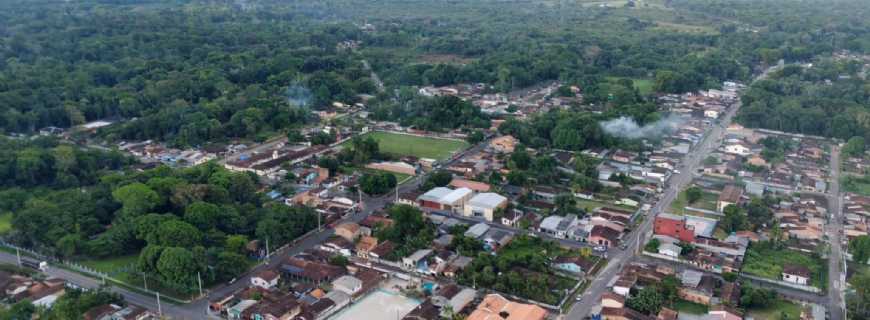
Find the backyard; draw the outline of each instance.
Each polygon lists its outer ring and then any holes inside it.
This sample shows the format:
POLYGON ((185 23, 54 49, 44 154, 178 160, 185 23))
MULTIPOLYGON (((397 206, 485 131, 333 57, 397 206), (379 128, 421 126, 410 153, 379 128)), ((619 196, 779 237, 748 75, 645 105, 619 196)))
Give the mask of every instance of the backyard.
MULTIPOLYGON (((454 153, 469 146, 467 142, 460 140, 453 140, 423 137, 403 134, 380 132, 372 132, 365 135, 372 137, 378 141, 380 151, 389 154, 397 156, 414 156, 422 158, 429 158, 439 160, 447 159, 454 153)), ((344 144, 349 144, 349 141, 344 144)))
POLYGON ((783 267, 786 265, 804 266, 811 270, 811 285, 824 290, 827 282, 827 264, 820 258, 792 250, 775 248, 770 242, 759 242, 753 244, 747 249, 742 272, 774 280, 781 280, 783 267))

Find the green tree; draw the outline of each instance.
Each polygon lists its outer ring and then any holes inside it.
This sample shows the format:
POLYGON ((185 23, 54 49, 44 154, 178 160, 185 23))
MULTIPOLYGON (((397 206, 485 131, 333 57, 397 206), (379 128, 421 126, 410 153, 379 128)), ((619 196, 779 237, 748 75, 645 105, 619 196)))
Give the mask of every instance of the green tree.
POLYGON ((215 271, 219 278, 224 280, 233 278, 243 273, 248 267, 248 260, 243 256, 235 252, 222 252, 218 254, 217 261, 215 268, 215 271))
POLYGON ((690 204, 694 204, 695 203, 703 197, 703 192, 700 188, 696 186, 692 186, 685 191, 688 203, 690 204))
POLYGON ((202 242, 203 236, 201 232, 197 228, 190 224, 179 220, 169 220, 161 223, 158 228, 157 235, 159 244, 168 247, 174 247, 191 248, 198 245, 202 242))
POLYGON ((630 308, 646 314, 657 314, 660 310, 665 300, 661 292, 655 286, 648 286, 640 291, 637 295, 629 298, 626 302, 626 306, 630 308))
POLYGON ((724 217, 720 221, 720 225, 722 229, 729 233, 738 231, 745 230, 748 224, 747 217, 743 209, 737 206, 732 204, 725 207, 723 211, 724 211, 724 217))
POLYGON ((122 204, 122 212, 130 216, 138 216, 146 213, 158 205, 160 198, 158 194, 145 184, 139 183, 133 183, 119 188, 112 192, 112 195, 115 200, 122 204))
POLYGON ((842 148, 842 154, 846 157, 862 157, 865 151, 866 145, 864 137, 859 136, 855 136, 850 138, 847 142, 842 148))
POLYGON ((243 235, 230 235, 225 241, 225 251, 229 252, 241 254, 245 252, 247 245, 249 241, 247 236, 243 235))
POLYGON ((481 130, 474 130, 467 136, 466 141, 470 144, 475 145, 481 142, 485 139, 485 136, 481 130))
POLYGON ((858 263, 866 264, 870 258, 870 236, 864 235, 853 238, 849 243, 848 246, 849 253, 852 255, 852 260, 858 263))
POLYGON ((163 250, 157 264, 157 270, 164 279, 174 282, 183 286, 192 286, 197 272, 201 270, 197 267, 201 264, 195 258, 192 252, 187 249, 178 247, 170 247, 163 250))

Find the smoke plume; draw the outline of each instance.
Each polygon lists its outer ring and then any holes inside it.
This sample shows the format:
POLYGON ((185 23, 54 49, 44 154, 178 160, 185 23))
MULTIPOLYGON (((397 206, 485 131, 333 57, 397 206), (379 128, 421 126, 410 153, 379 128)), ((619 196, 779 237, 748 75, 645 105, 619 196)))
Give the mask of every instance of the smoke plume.
POLYGON ((299 107, 306 107, 312 98, 312 94, 310 90, 298 83, 293 83, 287 88, 286 95, 290 104, 299 107))
POLYGON ((606 121, 600 123, 601 128, 608 134, 613 136, 631 139, 646 138, 652 139, 661 137, 677 130, 680 125, 686 120, 676 115, 671 115, 655 122, 641 126, 635 121, 628 117, 622 117, 606 121))

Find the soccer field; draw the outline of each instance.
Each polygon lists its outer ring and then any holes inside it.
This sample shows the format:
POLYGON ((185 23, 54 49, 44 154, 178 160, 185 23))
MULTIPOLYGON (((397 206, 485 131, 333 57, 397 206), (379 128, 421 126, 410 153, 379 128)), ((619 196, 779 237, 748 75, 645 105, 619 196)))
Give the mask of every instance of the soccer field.
POLYGON ((451 140, 431 138, 400 134, 381 132, 366 133, 366 137, 370 136, 379 142, 380 151, 385 153, 402 156, 409 155, 424 158, 429 158, 439 160, 447 159, 453 153, 468 147, 468 143, 460 140, 451 140))

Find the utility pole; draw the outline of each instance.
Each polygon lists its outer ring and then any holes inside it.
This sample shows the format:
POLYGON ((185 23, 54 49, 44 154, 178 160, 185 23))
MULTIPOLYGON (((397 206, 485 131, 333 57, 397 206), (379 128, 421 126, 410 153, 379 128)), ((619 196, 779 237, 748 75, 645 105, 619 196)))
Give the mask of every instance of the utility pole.
POLYGON ((145 273, 144 272, 142 273, 143 279, 144 287, 147 292, 148 290, 147 281, 147 277, 145 273))
POLYGON ((203 296, 203 291, 202 287, 201 274, 202 273, 198 272, 197 271, 198 283, 199 288, 200 296, 203 296))
POLYGON ((21 257, 20 253, 20 249, 16 247, 16 251, 18 267, 20 268, 22 265, 21 257))
POLYGON ((158 312, 158 316, 162 317, 163 316, 162 312, 162 308, 160 300, 160 293, 156 291, 155 292, 157 300, 158 312))
MULTIPOLYGON (((268 259, 270 256, 270 249, 269 244, 269 240, 267 237, 266 242, 266 258, 268 259)), ((318 215, 319 217, 319 214, 318 215)))

